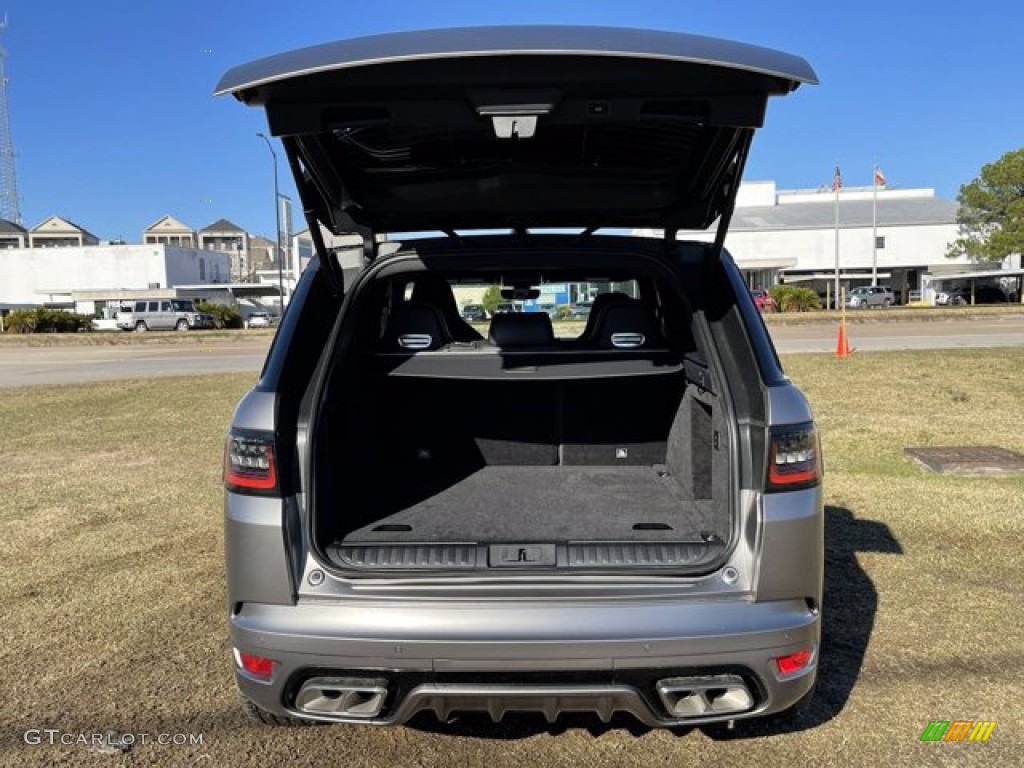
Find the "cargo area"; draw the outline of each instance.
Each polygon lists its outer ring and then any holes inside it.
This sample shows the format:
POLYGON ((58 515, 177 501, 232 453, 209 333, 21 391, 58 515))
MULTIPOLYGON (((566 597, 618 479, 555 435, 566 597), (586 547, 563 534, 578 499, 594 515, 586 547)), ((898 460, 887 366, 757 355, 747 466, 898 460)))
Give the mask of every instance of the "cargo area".
POLYGON ((333 399, 327 411, 331 426, 321 433, 319 484, 318 542, 339 566, 361 568, 482 568, 507 566, 495 545, 511 544, 522 563, 548 567, 619 568, 624 567, 705 568, 721 554, 730 538, 727 431, 718 398, 688 381, 683 365, 665 366, 645 375, 551 379, 479 380, 374 374, 355 377, 352 394, 333 399), (541 545, 539 560, 525 545, 541 545))

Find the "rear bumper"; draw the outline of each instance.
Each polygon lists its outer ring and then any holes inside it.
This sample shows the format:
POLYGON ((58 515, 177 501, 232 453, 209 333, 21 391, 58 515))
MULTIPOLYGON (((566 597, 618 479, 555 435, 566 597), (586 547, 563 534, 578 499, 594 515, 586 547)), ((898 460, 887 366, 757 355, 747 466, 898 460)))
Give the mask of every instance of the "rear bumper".
POLYGON ((610 604, 347 604, 282 606, 247 604, 231 620, 232 645, 240 651, 276 660, 272 681, 259 682, 236 668, 236 677, 242 693, 268 712, 307 718, 382 725, 403 723, 422 710, 432 710, 443 720, 451 711, 484 710, 497 720, 507 711, 541 711, 551 720, 566 711, 590 711, 606 719, 614 712, 627 712, 651 727, 693 724, 769 714, 788 709, 812 690, 816 675, 816 662, 786 680, 778 676, 773 659, 808 647, 817 648, 820 638, 820 617, 799 600, 767 602, 654 602, 610 604), (745 680, 753 701, 744 712, 678 717, 669 713, 655 688, 665 677, 734 674, 745 680), (296 695, 306 680, 325 677, 384 679, 388 692, 382 710, 373 717, 317 716, 296 708, 296 695))

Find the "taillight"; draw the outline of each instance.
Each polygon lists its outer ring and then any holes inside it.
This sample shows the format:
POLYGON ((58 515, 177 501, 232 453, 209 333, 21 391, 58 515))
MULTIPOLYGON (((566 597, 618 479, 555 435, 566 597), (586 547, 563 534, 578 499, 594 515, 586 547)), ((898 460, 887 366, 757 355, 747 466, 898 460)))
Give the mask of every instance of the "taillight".
POLYGON ((228 436, 225 448, 224 471, 224 483, 229 490, 245 492, 272 493, 277 489, 277 475, 274 446, 272 438, 268 436, 253 436, 232 433, 228 436))
POLYGON ((772 429, 771 436, 767 484, 767 491, 792 490, 813 486, 819 483, 821 478, 821 470, 820 451, 818 437, 813 425, 808 424, 797 427, 791 427, 772 429))

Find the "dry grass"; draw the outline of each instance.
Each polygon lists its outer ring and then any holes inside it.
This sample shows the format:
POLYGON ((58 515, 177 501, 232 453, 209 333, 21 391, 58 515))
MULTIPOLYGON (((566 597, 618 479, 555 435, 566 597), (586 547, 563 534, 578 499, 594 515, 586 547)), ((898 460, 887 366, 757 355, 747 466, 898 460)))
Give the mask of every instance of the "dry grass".
POLYGON ((226 376, 153 381, 5 391, 0 399, 4 470, 0 477, 0 600, 4 606, 1 653, 6 686, 0 708, 2 764, 174 765, 208 761, 210 765, 292 764, 407 765, 674 765, 706 763, 757 765, 1013 764, 1020 762, 1022 653, 1024 478, 949 478, 924 473, 902 455, 903 445, 995 444, 1024 451, 1024 350, 858 354, 846 361, 815 355, 792 356, 786 365, 815 405, 827 456, 829 581, 822 685, 810 714, 788 733, 757 732, 738 739, 716 740, 698 730, 683 733, 647 732, 618 720, 608 729, 576 717, 552 729, 526 716, 494 726, 473 717, 451 728, 320 728, 272 731, 249 724, 236 707, 226 641, 219 476, 221 440, 234 403, 252 377, 226 376), (27 727, 76 731, 202 732, 202 747, 140 745, 124 756, 99 755, 80 747, 25 746, 21 735, 27 727), (985 718, 999 723, 987 744, 921 744, 917 739, 929 719, 985 718))

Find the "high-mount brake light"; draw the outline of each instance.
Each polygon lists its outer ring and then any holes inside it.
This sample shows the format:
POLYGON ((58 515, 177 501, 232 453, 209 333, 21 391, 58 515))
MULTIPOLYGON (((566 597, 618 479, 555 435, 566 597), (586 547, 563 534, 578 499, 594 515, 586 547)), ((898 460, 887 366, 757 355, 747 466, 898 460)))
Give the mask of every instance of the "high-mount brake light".
POLYGON ((224 481, 228 489, 244 492, 259 492, 268 493, 277 490, 277 474, 274 447, 272 437, 259 437, 235 434, 230 434, 227 439, 225 448, 224 481))
POLYGON ((817 433, 812 424, 801 426, 772 430, 769 458, 767 491, 792 490, 814 486, 821 481, 820 449, 817 433))

